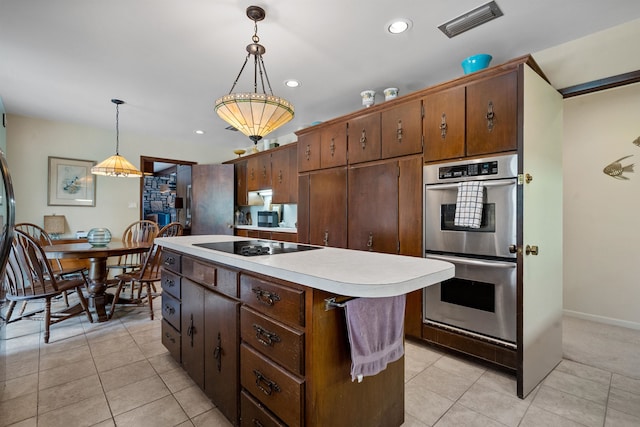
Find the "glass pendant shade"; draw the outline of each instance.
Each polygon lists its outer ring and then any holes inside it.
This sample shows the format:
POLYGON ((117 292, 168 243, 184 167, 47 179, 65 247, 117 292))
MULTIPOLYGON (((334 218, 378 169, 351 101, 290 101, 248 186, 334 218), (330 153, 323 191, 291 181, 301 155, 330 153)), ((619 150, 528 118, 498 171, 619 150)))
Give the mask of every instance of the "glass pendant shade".
POLYGON ((101 175, 115 177, 140 177, 143 175, 141 171, 123 157, 119 155, 119 106, 125 102, 118 99, 113 99, 110 101, 116 105, 116 154, 101 162, 91 169, 91 173, 97 175, 101 175))
POLYGON ((232 93, 217 99, 215 103, 215 110, 221 118, 248 137, 255 143, 263 137, 291 120, 294 115, 293 106, 286 100, 277 96, 260 93, 232 93))
POLYGON ((292 104, 283 98, 273 95, 264 63, 263 56, 266 50, 262 45, 258 43, 260 39, 257 35, 257 22, 263 20, 266 15, 264 10, 257 6, 248 6, 247 11, 247 16, 254 21, 254 34, 251 43, 245 48, 248 53, 237 77, 234 82, 229 94, 222 96, 215 101, 215 110, 219 117, 251 139, 255 144, 265 136, 291 120, 294 116, 294 108, 292 104), (253 57, 254 67, 253 86, 255 92, 233 92, 236 85, 250 57, 253 57), (262 93, 258 93, 259 82, 262 87, 262 93), (268 94, 265 88, 265 81, 270 92, 268 94))
POLYGON ((126 159, 118 154, 115 154, 90 169, 93 174, 100 175, 118 177, 138 177, 142 176, 142 172, 139 170, 126 159))

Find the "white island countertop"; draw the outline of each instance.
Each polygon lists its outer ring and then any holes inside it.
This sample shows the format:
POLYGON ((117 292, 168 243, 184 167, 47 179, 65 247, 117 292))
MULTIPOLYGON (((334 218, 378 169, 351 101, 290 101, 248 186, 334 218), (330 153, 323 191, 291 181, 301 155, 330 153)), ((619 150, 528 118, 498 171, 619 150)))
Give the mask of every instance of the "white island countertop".
POLYGON ((339 295, 355 297, 384 297, 405 294, 442 281, 454 277, 454 265, 443 261, 405 256, 327 247, 321 249, 270 255, 248 256, 237 255, 196 246, 193 244, 249 240, 245 237, 221 235, 197 235, 173 237, 156 238, 155 242, 165 248, 236 268, 277 278, 339 295))

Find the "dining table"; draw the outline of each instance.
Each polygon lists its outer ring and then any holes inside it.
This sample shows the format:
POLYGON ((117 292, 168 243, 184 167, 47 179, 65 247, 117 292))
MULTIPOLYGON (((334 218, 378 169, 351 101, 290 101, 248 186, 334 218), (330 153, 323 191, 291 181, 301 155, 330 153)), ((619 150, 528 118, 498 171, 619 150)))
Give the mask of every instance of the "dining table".
POLYGON ((148 242, 128 243, 120 241, 112 241, 104 246, 94 246, 89 243, 69 243, 49 245, 43 247, 48 259, 88 259, 89 263, 88 282, 89 305, 95 310, 98 322, 106 322, 109 318, 105 308, 108 303, 109 296, 106 292, 108 281, 108 275, 107 262, 108 258, 135 253, 140 253, 148 251, 152 244, 148 242))

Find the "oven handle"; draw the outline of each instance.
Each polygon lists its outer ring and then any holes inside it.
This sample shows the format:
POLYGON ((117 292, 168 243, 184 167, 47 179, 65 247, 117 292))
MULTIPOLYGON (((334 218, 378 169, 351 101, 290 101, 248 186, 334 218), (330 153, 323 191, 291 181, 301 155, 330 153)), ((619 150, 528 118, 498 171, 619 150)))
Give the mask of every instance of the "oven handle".
MULTIPOLYGON (((484 187, 494 187, 512 185, 516 184, 516 178, 510 179, 487 181, 482 181, 484 187)), ((446 184, 429 184, 425 186, 427 190, 440 190, 457 189, 459 183, 448 183, 446 184)))
POLYGON ((516 263, 500 261, 491 261, 478 259, 464 258, 459 257, 455 256, 435 255, 427 254, 425 258, 435 259, 458 264, 485 267, 512 268, 516 268, 517 264, 516 263))

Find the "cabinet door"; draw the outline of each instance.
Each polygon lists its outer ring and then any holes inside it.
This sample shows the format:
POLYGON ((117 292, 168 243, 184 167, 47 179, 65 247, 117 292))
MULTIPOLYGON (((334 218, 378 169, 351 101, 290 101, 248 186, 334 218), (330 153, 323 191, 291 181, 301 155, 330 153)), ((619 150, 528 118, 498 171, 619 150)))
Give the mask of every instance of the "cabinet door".
POLYGON ((234 166, 229 164, 213 164, 209 165, 192 165, 191 212, 191 234, 220 234, 229 235, 233 234, 234 214, 234 166))
POLYGON ((255 155, 247 160, 247 173, 246 177, 247 189, 249 191, 255 191, 259 190, 259 164, 258 159, 255 155))
POLYGON ((235 164, 236 194, 236 206, 244 206, 248 205, 247 182, 247 162, 243 161, 235 164))
POLYGON ((424 112, 423 124, 424 142, 424 162, 464 157, 465 153, 465 86, 461 86, 427 95, 423 98, 424 112))
POLYGON ((424 192, 422 183, 423 165, 423 159, 419 156, 409 158, 398 161, 399 168, 398 187, 398 204, 399 210, 398 214, 399 254, 411 256, 422 257, 423 253, 422 245, 423 241, 423 194, 424 192))
POLYGON ((309 176, 309 243, 312 244, 346 248, 347 244, 347 172, 346 168, 323 171, 309 176))
POLYGON ((353 164, 363 162, 380 159, 381 155, 381 136, 380 113, 371 113, 350 120, 348 124, 348 149, 349 163, 353 164))
POLYGON ((291 204, 297 202, 297 154, 296 145, 292 144, 291 146, 286 148, 275 151, 271 154, 272 184, 273 195, 272 200, 272 204, 291 204))
POLYGON ((299 136, 297 146, 298 144, 298 171, 302 172, 319 169, 320 167, 321 152, 320 147, 321 147, 320 132, 315 131, 304 135, 299 136))
POLYGON ((346 122, 335 124, 321 131, 321 167, 324 168, 343 166, 347 164, 347 126, 346 122))
POLYGON ((310 194, 309 193, 309 189, 310 175, 306 174, 304 175, 299 175, 298 180, 298 193, 297 216, 297 241, 301 243, 309 243, 309 222, 310 218, 309 201, 310 194))
POLYGON ((258 189, 261 190, 268 189, 272 188, 271 173, 271 153, 264 153, 258 156, 257 155, 258 165, 258 189))
POLYGON ((348 240, 350 249, 366 250, 389 253, 398 253, 398 162, 387 162, 369 166, 355 167, 349 169, 348 200, 349 211, 348 226, 348 240))
POLYGON ((182 281, 182 311, 181 330, 183 331, 182 344, 182 365, 184 369, 199 387, 203 388, 204 382, 204 288, 185 278, 182 281))
POLYGON ((206 329, 206 336, 204 342, 204 369, 205 381, 204 386, 205 392, 216 406, 233 424, 237 425, 239 409, 238 353, 239 341, 239 311, 240 303, 213 292, 205 291, 204 314, 206 329))
POLYGON ((517 146, 517 121, 518 117, 517 98, 517 71, 467 85, 467 156, 515 150, 517 146))
POLYGON ((381 113, 382 139, 382 158, 389 158, 419 153, 422 153, 422 115, 421 100, 406 102, 381 113))

